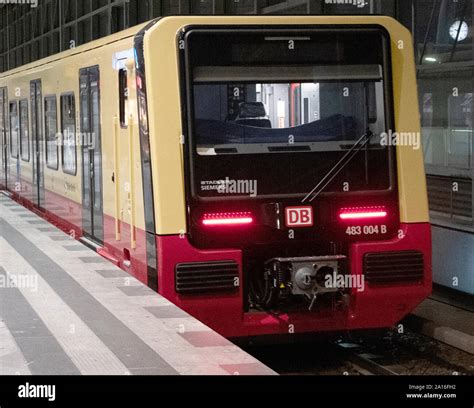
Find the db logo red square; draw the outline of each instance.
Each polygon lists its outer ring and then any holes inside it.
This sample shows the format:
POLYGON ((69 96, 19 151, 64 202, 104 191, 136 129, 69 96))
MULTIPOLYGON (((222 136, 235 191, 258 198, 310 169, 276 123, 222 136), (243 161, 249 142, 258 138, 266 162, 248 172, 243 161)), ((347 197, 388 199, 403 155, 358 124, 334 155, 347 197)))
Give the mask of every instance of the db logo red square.
POLYGON ((289 227, 310 227, 314 225, 313 208, 309 206, 304 207, 287 207, 285 212, 286 226, 289 227))

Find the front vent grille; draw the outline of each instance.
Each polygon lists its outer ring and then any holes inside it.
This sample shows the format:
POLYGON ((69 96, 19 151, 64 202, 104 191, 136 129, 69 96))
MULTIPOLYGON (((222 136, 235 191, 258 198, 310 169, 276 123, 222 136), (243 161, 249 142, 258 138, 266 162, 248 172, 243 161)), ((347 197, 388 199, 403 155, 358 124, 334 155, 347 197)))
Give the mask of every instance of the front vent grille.
POLYGON ((424 265, 423 253, 416 251, 401 251, 399 252, 392 252, 370 253, 365 255, 364 260, 364 272, 366 281, 371 284, 379 285, 403 283, 423 283, 424 265))
POLYGON ((237 263, 230 261, 223 261, 219 262, 189 263, 176 265, 176 277, 175 282, 176 288, 176 292, 182 294, 201 294, 221 292, 230 292, 237 291, 240 285, 239 278, 239 271, 237 263))

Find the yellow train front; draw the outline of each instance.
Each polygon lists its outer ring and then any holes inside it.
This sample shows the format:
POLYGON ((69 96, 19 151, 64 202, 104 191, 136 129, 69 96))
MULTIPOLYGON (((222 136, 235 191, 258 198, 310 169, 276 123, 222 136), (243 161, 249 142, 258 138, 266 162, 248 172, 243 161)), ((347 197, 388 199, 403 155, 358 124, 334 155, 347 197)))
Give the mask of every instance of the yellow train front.
MULTIPOLYGON (((66 224, 100 242, 102 253, 173 302, 226 337, 236 337, 391 327, 416 307, 431 292, 431 243, 412 44, 409 32, 392 18, 371 16, 243 17, 169 17, 151 22, 124 38, 71 55, 82 75, 75 93, 95 96, 89 91, 100 85, 101 146, 82 147, 78 165, 81 170, 68 182, 78 194, 56 192, 48 204, 48 172, 44 208, 54 216, 54 201, 77 208, 66 224), (103 209, 88 202, 99 192, 104 201, 103 209), (101 156, 101 174, 89 174, 89 164, 96 167, 101 156), (97 61, 97 68, 83 70, 97 61)), ((77 109, 93 109, 94 102, 87 103, 77 109)))
POLYGON ((419 143, 419 130, 415 72, 410 34, 392 18, 348 17, 249 18, 228 18, 164 19, 147 28, 136 47, 139 57, 138 73, 147 101, 147 120, 141 119, 149 133, 154 192, 158 283, 159 292, 226 336, 239 336, 327 331, 393 326, 430 293, 430 232, 422 153, 419 143))

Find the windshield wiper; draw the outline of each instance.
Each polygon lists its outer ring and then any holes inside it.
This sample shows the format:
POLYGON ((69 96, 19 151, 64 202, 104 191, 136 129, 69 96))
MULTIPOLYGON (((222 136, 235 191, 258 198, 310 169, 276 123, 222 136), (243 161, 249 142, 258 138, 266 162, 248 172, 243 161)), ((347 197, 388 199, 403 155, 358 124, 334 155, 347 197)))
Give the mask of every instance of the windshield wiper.
POLYGON ((359 152, 367 146, 374 135, 370 129, 367 129, 366 133, 359 139, 356 142, 352 148, 338 161, 312 190, 307 195, 302 201, 302 203, 314 201, 326 188, 341 172, 354 158, 359 152))

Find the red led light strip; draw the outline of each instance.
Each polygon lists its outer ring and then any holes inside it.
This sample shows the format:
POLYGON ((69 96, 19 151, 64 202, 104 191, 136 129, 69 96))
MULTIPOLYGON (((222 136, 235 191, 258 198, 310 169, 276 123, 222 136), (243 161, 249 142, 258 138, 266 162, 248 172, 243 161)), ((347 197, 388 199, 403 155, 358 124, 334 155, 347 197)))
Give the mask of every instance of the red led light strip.
POLYGON ((215 214, 205 214, 202 223, 205 226, 231 226, 248 225, 253 223, 253 219, 250 213, 217 213, 215 214))
POLYGON ((384 208, 378 207, 369 207, 365 208, 346 208, 341 210, 339 217, 342 220, 358 220, 379 218, 383 218, 387 217, 388 213, 384 208))

